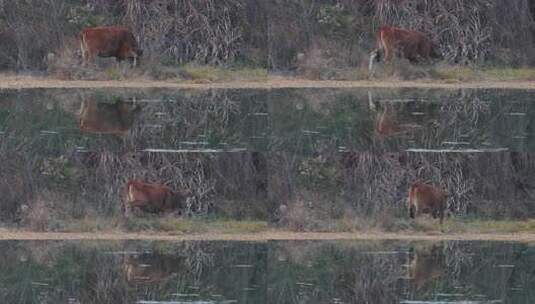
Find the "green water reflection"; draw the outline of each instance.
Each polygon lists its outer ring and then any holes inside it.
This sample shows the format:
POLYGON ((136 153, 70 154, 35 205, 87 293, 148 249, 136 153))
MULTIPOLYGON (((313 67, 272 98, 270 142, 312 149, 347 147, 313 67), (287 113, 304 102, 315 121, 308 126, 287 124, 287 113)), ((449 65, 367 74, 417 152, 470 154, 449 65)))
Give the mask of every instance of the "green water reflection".
POLYGON ((0 295, 4 303, 248 303, 406 303, 413 301, 460 303, 531 303, 535 300, 535 250, 534 245, 487 242, 460 242, 456 241, 433 243, 378 242, 366 241, 320 242, 148 242, 24 242, 3 242, 0 265, 0 295))
POLYGON ((117 150, 169 149, 176 150, 218 149, 222 150, 243 149, 262 152, 286 152, 311 154, 329 150, 387 151, 396 152, 412 149, 502 149, 512 151, 533 151, 535 147, 534 133, 535 111, 531 91, 519 90, 473 89, 459 90, 406 89, 264 89, 164 90, 78 90, 52 89, 6 90, 0 91, 0 133, 13 147, 26 140, 47 149, 66 149, 97 150, 102 147, 117 150))

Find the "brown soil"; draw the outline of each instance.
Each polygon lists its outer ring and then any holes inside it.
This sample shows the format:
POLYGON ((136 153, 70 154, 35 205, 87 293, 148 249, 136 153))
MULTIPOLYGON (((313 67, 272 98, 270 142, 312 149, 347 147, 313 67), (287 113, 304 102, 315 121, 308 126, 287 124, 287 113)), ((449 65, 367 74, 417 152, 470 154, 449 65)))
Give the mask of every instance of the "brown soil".
POLYGON ((196 88, 200 89, 219 88, 255 88, 259 89, 282 88, 398 88, 439 88, 448 89, 471 88, 500 88, 523 89, 535 89, 535 81, 508 81, 498 82, 494 81, 482 82, 458 82, 452 83, 428 80, 414 81, 396 81, 392 80, 372 81, 319 81, 296 79, 292 79, 277 77, 271 77, 263 81, 245 81, 202 83, 161 81, 156 81, 137 79, 118 81, 61 80, 45 77, 21 76, 0 75, 0 89, 4 89, 11 88, 15 89, 28 88, 196 88))
POLYGON ((201 240, 216 241, 220 240, 243 241, 297 240, 402 240, 415 241, 419 240, 430 241, 462 240, 467 241, 496 241, 519 242, 535 242, 535 234, 519 233, 494 233, 490 234, 470 233, 457 234, 437 233, 433 234, 413 233, 358 232, 352 233, 328 233, 306 232, 301 233, 297 232, 272 231, 255 233, 220 234, 216 233, 198 234, 168 235, 160 233, 124 233, 120 232, 86 233, 66 233, 44 232, 36 232, 0 230, 0 240, 165 240, 172 241, 195 240, 201 240))

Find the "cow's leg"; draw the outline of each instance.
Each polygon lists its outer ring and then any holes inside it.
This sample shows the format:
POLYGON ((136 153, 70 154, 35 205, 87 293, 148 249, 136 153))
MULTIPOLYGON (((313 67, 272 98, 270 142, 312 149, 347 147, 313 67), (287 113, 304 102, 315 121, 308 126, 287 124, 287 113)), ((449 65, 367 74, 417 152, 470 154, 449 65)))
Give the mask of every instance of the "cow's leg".
POLYGON ((415 218, 417 213, 417 209, 415 203, 411 201, 409 201, 409 217, 413 219, 415 218))
POLYGON ((374 76, 375 70, 373 66, 374 62, 380 58, 378 49, 374 49, 370 54, 369 61, 369 67, 368 65, 369 73, 369 77, 371 78, 374 76))
POLYGON ((88 67, 89 61, 90 56, 89 55, 89 51, 87 49, 83 49, 82 47, 82 63, 83 67, 88 67))
POLYGON ((444 215, 444 211, 442 208, 439 212, 439 216, 440 220, 439 219, 441 230, 441 232, 444 232, 443 223, 444 215))
POLYGON ((131 213, 131 209, 130 204, 126 203, 124 204, 123 205, 123 213, 124 217, 128 218, 129 216, 130 218, 131 213))
POLYGON ((95 65, 96 68, 96 64, 94 59, 96 54, 97 53, 91 50, 89 48, 86 53, 87 54, 85 62, 86 62, 86 67, 88 67, 92 65, 95 65))
POLYGON ((87 46, 85 42, 85 37, 84 39, 83 34, 80 40, 80 47, 82 59, 82 66, 86 67, 87 66, 88 50, 87 46))
POLYGON ((385 53, 384 58, 385 63, 389 63, 389 65, 392 61, 393 54, 393 50, 388 46, 385 43, 384 51, 385 53))
POLYGON ((118 57, 116 57, 115 68, 115 69, 120 70, 121 66, 121 62, 122 60, 118 57))

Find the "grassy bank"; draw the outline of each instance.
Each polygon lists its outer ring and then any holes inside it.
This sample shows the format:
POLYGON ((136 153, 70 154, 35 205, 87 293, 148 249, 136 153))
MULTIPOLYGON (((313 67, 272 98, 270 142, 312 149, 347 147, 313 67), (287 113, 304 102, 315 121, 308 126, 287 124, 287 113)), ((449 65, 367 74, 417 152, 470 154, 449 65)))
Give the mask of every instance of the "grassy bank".
POLYGON ((392 87, 485 87, 489 86, 514 87, 525 86, 535 81, 535 68, 487 68, 460 66, 421 66, 405 64, 401 67, 380 66, 373 79, 369 77, 367 69, 361 68, 334 70, 327 68, 312 72, 305 70, 300 73, 286 74, 271 73, 264 68, 242 67, 230 68, 189 64, 178 67, 169 67, 155 66, 146 71, 117 68, 97 69, 83 69, 66 73, 51 73, 43 75, 5 73, 0 75, 0 88, 17 87, 17 88, 52 87, 60 88, 77 87, 95 88, 102 87, 204 87, 227 87, 244 88, 256 87, 260 88, 267 87, 392 87))
MULTIPOLYGON (((197 218, 186 219, 167 217, 160 218, 156 217, 124 218, 87 218, 65 222, 57 222, 49 227, 42 227, 41 231, 81 233, 115 232, 138 233, 156 233, 168 235, 225 234, 250 234, 270 232, 288 232, 305 233, 310 232, 333 233, 406 233, 434 234, 441 233, 441 227, 437 220, 426 218, 420 218, 412 220, 402 218, 389 220, 379 219, 374 220, 352 219, 345 218, 326 222, 321 228, 313 229, 295 229, 293 225, 283 226, 270 225, 266 221, 252 220, 209 219, 197 218)), ((527 220, 500 220, 466 219, 455 218, 457 219, 445 219, 443 228, 445 234, 483 234, 522 233, 535 234, 535 219, 527 220)), ((22 227, 21 230, 37 230, 30 227, 22 227)))
MULTIPOLYGON (((535 68, 488 67, 439 65, 430 66, 414 65, 406 63, 400 63, 393 66, 384 65, 378 68, 382 70, 372 79, 377 81, 404 80, 423 80, 449 83, 454 82, 484 82, 517 81, 535 81, 535 68)), ((261 68, 228 68, 190 64, 180 67, 180 75, 175 79, 180 82, 192 82, 197 83, 231 81, 264 81, 275 74, 261 68)), ((364 67, 349 69, 334 69, 326 67, 300 70, 291 76, 284 76, 290 79, 325 80, 357 81, 370 79, 368 69, 364 67)))
POLYGON ((465 67, 461 66, 444 66, 436 68, 433 78, 440 80, 451 81, 531 81, 535 80, 535 68, 498 68, 494 67, 490 68, 465 67))

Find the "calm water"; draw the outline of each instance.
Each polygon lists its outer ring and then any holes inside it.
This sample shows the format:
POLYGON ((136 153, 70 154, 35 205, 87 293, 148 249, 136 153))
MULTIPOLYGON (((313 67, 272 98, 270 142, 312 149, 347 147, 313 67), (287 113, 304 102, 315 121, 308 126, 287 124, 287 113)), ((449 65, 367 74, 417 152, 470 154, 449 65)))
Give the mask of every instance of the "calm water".
POLYGON ((4 140, 17 144, 17 136, 72 151, 92 151, 104 146, 110 149, 119 150, 127 145, 130 150, 147 151, 170 150, 191 151, 213 149, 220 151, 290 152, 304 154, 321 153, 326 150, 343 151, 383 151, 396 152, 408 150, 499 151, 535 151, 535 106, 531 91, 513 90, 495 90, 365 89, 347 89, 199 90, 50 90, 5 90, 0 92, 0 133, 4 140))
POLYGON ((484 242, 383 242, 366 241, 320 242, 313 241, 285 242, 91 242, 10 241, 1 243, 0 280, 0 294, 3 303, 533 303, 535 299, 535 245, 484 242))

